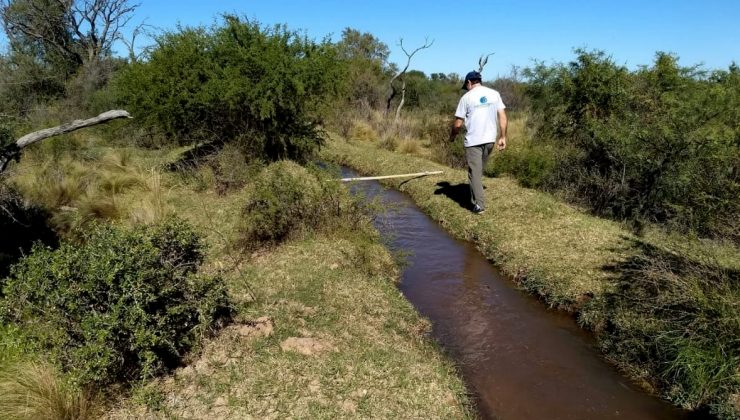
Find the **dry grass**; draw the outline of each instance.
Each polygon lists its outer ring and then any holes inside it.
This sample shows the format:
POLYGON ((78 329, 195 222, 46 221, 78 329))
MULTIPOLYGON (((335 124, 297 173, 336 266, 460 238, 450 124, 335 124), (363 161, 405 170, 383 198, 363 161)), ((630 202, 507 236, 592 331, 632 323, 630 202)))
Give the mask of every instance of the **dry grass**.
POLYGON ((134 204, 130 214, 131 219, 135 223, 140 223, 151 224, 163 219, 173 212, 173 210, 169 203, 169 189, 163 185, 162 174, 153 168, 148 171, 145 187, 145 191, 139 195, 140 199, 134 204))
POLYGON ((97 404, 82 392, 63 382, 60 377, 51 365, 39 362, 22 362, 4 366, 0 371, 0 419, 19 419, 82 420, 96 418, 99 413, 97 404))
POLYGON ((418 140, 408 139, 404 139, 399 142, 395 150, 400 153, 417 155, 421 152, 422 146, 418 140))
POLYGON ((371 124, 363 120, 355 119, 351 121, 351 125, 348 133, 348 137, 355 140, 362 141, 368 141, 366 142, 375 141, 379 138, 378 134, 371 124))
POLYGON ((12 170, 10 179, 26 197, 50 211, 56 228, 63 232, 69 232, 90 222, 104 220, 130 220, 134 222, 153 223, 170 213, 168 181, 153 166, 162 162, 143 159, 145 153, 132 149, 93 148, 82 151, 76 150, 62 151, 56 158, 42 149, 34 149, 24 156, 20 164, 12 170))

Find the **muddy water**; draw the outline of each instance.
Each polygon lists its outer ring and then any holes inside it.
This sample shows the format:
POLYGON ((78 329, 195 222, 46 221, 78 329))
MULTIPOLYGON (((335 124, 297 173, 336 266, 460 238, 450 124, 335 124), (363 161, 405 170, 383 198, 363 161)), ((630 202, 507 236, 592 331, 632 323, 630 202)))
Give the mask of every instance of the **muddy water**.
POLYGON ((409 253, 400 286, 402 291, 421 313, 432 321, 434 336, 456 361, 470 389, 474 394, 482 417, 506 419, 678 419, 689 417, 665 403, 638 390, 627 380, 601 359, 592 339, 576 325, 573 319, 565 314, 549 310, 539 301, 515 289, 512 283, 499 272, 470 244, 453 239, 437 224, 416 208, 409 198, 394 190, 384 190, 376 182, 353 183, 352 189, 363 191, 367 197, 378 196, 391 210, 378 218, 377 226, 390 240, 390 247, 409 253))

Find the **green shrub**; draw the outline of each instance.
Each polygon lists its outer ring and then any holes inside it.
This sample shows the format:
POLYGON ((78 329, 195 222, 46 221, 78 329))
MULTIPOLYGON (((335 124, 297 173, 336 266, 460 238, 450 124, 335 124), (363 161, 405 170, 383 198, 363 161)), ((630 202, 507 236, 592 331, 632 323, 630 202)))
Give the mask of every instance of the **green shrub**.
POLYGON ((277 243, 296 233, 308 231, 317 231, 336 228, 341 226, 350 229, 357 228, 365 219, 365 213, 359 202, 350 197, 347 190, 336 180, 329 178, 331 174, 309 170, 291 161, 280 161, 269 165, 257 176, 251 188, 250 193, 244 212, 244 222, 241 228, 241 241, 246 248, 258 246, 263 243, 277 243))
POLYGON ((740 200, 736 200, 740 193, 740 126, 738 122, 740 103, 740 71, 734 64, 728 71, 704 72, 697 68, 679 68, 676 57, 658 52, 654 66, 631 72, 616 64, 602 52, 579 51, 576 60, 566 65, 545 66, 540 64, 527 71, 535 132, 532 139, 560 150, 565 144, 576 152, 560 155, 551 176, 542 182, 550 189, 569 189, 597 213, 621 219, 658 222, 683 230, 694 230, 703 235, 729 237, 740 241, 740 200))
POLYGON ((5 295, 1 308, 4 320, 21 326, 67 370, 81 383, 104 384, 150 377, 177 364, 183 354, 194 346, 198 338, 229 313, 223 280, 195 274, 203 258, 203 245, 194 231, 182 220, 172 219, 161 224, 128 230, 110 225, 100 226, 82 234, 83 244, 65 242, 56 250, 36 245, 31 254, 14 266, 3 290, 5 295))
POLYGON ((173 142, 186 143, 208 141, 230 141, 239 138, 248 155, 270 161, 285 158, 305 160, 322 144, 322 136, 317 127, 321 112, 342 87, 344 78, 342 61, 337 59, 337 49, 327 40, 318 44, 283 26, 264 28, 257 22, 247 21, 232 15, 226 15, 222 25, 211 28, 184 28, 161 35, 147 59, 129 66, 114 82, 117 93, 126 107, 144 127, 163 133, 173 142))
MULTIPOLYGON (((251 178, 258 172, 263 163, 257 159, 251 159, 245 155, 244 150, 238 144, 230 143, 223 146, 223 148, 208 158, 207 162, 214 176, 215 189, 218 194, 222 194, 239 189, 246 185, 251 178)), ((194 168, 190 169, 194 171, 198 170, 194 168)))
POLYGON ((486 175, 491 176, 496 176, 502 173, 508 173, 514 175, 524 187, 533 188, 543 187, 547 181, 551 180, 553 173, 558 162, 558 152, 550 144, 540 144, 534 145, 525 138, 521 144, 507 146, 506 152, 492 154, 491 164, 486 169, 486 175))

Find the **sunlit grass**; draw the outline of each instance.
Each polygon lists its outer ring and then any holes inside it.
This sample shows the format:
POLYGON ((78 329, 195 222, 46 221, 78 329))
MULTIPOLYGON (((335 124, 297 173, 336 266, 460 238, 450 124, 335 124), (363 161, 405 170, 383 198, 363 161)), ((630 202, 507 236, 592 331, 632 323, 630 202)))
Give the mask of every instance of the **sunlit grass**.
MULTIPOLYGON (((348 165, 367 175, 385 175, 442 170, 443 175, 412 180, 390 180, 385 183, 408 193, 419 207, 440 223, 453 235, 470 241, 524 289, 541 297, 548 305, 574 312, 583 326, 594 329, 609 357, 632 376, 656 385, 663 395, 686 408, 709 406, 717 413, 740 412, 735 402, 740 394, 740 377, 735 366, 740 357, 736 338, 740 332, 739 284, 737 280, 740 252, 733 244, 699 239, 648 227, 640 238, 620 223, 595 217, 548 194, 523 187, 514 179, 504 176, 484 179, 488 209, 485 215, 474 215, 466 207, 467 198, 467 171, 452 169, 426 159, 391 152, 369 144, 335 138, 324 150, 324 159, 348 165)), ((526 146, 526 135, 520 132, 524 127, 514 120, 510 132, 508 154, 526 146)))

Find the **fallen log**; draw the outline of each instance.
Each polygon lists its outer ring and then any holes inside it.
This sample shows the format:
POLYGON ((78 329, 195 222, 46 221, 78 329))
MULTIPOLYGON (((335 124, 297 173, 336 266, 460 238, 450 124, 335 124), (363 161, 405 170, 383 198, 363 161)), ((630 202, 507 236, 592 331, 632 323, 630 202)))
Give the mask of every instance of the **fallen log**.
POLYGON ((77 120, 55 127, 44 129, 27 134, 18 139, 16 142, 9 145, 4 148, 0 149, 0 174, 4 171, 11 160, 18 160, 22 149, 32 144, 47 138, 75 131, 79 129, 96 125, 120 118, 132 118, 128 112, 124 110, 112 110, 100 114, 95 117, 83 120, 77 120))

